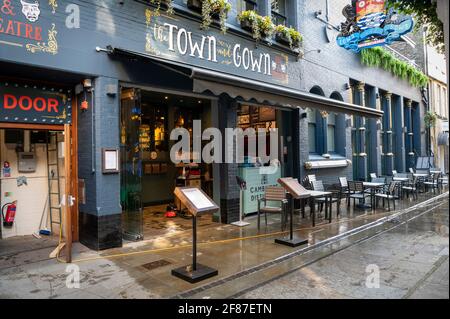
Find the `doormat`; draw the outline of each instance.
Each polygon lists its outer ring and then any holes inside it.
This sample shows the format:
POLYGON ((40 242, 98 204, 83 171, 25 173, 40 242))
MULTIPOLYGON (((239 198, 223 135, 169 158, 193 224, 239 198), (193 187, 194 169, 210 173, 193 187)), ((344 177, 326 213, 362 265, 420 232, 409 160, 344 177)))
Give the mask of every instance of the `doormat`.
POLYGON ((158 268, 172 264, 172 263, 166 260, 162 259, 160 260, 159 260, 148 263, 141 265, 143 267, 148 270, 153 270, 157 268, 158 268))

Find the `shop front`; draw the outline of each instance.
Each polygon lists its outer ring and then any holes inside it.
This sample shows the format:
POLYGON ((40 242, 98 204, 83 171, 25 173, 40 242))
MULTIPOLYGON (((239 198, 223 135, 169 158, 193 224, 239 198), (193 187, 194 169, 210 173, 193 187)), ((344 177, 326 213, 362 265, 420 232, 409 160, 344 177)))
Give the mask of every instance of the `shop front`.
MULTIPOLYGON (((22 68, 21 77, 30 90, 35 88, 26 78, 37 80, 41 91, 53 93, 51 83, 66 84, 73 105, 72 124, 51 122, 49 117, 42 123, 32 123, 35 117, 21 115, 20 122, 10 115, 1 118, 2 125, 25 124, 32 130, 71 130, 77 142, 68 140, 69 132, 57 137, 58 144, 64 139, 64 150, 71 148, 72 165, 64 164, 78 173, 70 179, 78 210, 71 216, 78 219, 80 242, 92 249, 99 250, 121 246, 124 240, 160 237, 190 227, 189 217, 173 196, 175 186, 184 185, 200 187, 219 205, 220 211, 201 220, 198 224, 231 223, 239 219, 240 191, 235 177, 246 179, 249 187, 243 195, 244 214, 255 214, 255 203, 263 193, 266 186, 275 184, 278 177, 302 178, 300 123, 305 108, 377 118, 382 115, 382 111, 327 98, 298 90, 302 85, 299 55, 287 45, 262 41, 256 45, 250 33, 235 26, 223 34, 215 22, 207 29, 200 29, 201 16, 180 1, 174 2, 175 14, 171 15, 148 4, 138 1, 106 1, 54 7, 51 2, 38 1, 40 11, 30 18, 21 13, 19 3, 6 13, 1 11, 4 32, 0 34, 0 60, 14 79, 15 68, 22 68), (40 30, 39 40, 4 28, 15 18, 40 30), (257 130, 256 137, 244 137, 242 146, 237 144, 237 137, 227 138, 227 130, 257 130), (180 135, 171 136, 177 129, 188 133, 188 146, 171 157, 171 151, 180 141, 180 135), (215 153, 214 161, 204 161, 204 153, 211 143, 219 145, 222 152, 215 153), (272 148, 273 161, 265 161, 260 154, 272 148), (253 140, 267 140, 266 146, 250 148, 253 140), (236 160, 235 153, 241 154, 241 160, 236 160)), ((44 108, 43 100, 21 99, 18 95, 15 109, 36 112, 44 108)), ((48 100, 44 110, 54 114, 54 102, 48 100)), ((36 155, 46 152, 36 143, 36 155)))

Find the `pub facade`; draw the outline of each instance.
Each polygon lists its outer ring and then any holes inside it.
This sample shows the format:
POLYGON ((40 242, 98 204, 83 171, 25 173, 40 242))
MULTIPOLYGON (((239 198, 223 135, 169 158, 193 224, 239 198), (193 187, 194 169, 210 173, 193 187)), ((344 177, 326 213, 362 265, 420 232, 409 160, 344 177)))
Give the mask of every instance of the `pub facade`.
POLYGON ((2 237, 30 234, 41 227, 56 233, 61 226, 65 237, 97 250, 121 246, 124 240, 139 240, 163 234, 151 227, 179 205, 172 194, 175 186, 192 186, 202 188, 221 208, 211 219, 216 222, 230 223, 239 219, 240 194, 236 176, 243 178, 249 183, 242 201, 244 215, 255 213, 257 200, 266 186, 275 184, 278 177, 292 176, 301 180, 308 174, 320 175, 331 184, 340 176, 361 178, 372 169, 387 175, 396 166, 380 166, 381 158, 390 152, 379 149, 382 130, 381 120, 384 110, 399 109, 410 104, 418 110, 413 116, 420 121, 420 91, 382 71, 361 66, 356 55, 323 38, 328 25, 316 17, 315 12, 328 10, 335 20, 339 22, 342 5, 323 1, 269 1, 231 0, 226 8, 226 22, 220 13, 211 15, 209 22, 201 12, 202 1, 181 0, 165 1, 61 1, 1 0, 0 25, 1 104, 0 125, 2 141, 1 158, 2 165, 10 164, 10 170, 3 170, 1 184, 2 204, 17 201, 17 219, 14 228, 2 228, 2 237), (243 163, 196 162, 209 139, 201 139, 199 147, 177 154, 183 161, 173 163, 170 152, 177 139, 171 139, 171 132, 176 128, 188 131, 193 145, 203 130, 218 127, 224 136, 227 128, 264 129, 267 135, 277 131, 278 163, 275 170, 265 173, 255 163, 254 154, 245 147, 243 163), (276 33, 271 37, 255 39, 255 33, 237 18, 250 9, 302 33, 302 45, 297 47, 276 33), (19 168, 23 154, 33 157, 34 170, 19 168), (27 198, 33 198, 33 214, 27 205, 27 198), (362 127, 371 129, 374 134, 364 134, 362 127), (202 128, 199 132, 194 126, 199 120, 202 128), (357 151, 351 148, 358 143, 362 146, 357 151))

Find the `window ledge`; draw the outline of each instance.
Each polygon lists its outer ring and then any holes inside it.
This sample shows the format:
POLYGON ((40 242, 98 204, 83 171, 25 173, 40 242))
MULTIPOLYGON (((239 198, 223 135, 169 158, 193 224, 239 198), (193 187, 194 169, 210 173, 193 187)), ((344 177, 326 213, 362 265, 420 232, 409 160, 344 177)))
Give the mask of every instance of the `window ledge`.
POLYGON ((334 160, 322 160, 308 161, 304 163, 305 169, 309 170, 316 169, 331 168, 335 168, 346 167, 352 164, 351 160, 345 159, 336 159, 334 160))

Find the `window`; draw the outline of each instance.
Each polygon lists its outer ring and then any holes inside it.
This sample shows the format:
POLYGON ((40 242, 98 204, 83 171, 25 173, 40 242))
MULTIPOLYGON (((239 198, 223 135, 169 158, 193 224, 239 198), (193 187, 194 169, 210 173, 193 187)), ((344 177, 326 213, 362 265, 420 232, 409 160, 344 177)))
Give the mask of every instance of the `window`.
POLYGON ((312 153, 317 153, 316 138, 316 111, 314 110, 309 109, 307 110, 308 126, 308 130, 309 148, 309 152, 312 153))
POLYGON ((445 118, 448 118, 448 102, 447 91, 446 87, 443 87, 443 95, 442 97, 444 102, 443 103, 444 112, 443 115, 445 118))
POLYGON ((257 10, 257 2, 252 0, 237 0, 237 8, 238 12, 241 12, 251 10, 257 10))
POLYGON ((287 24, 286 13, 286 0, 271 0, 271 10, 272 18, 273 22, 277 25, 285 25, 287 24))
POLYGON ((327 126, 327 143, 328 153, 335 153, 336 151, 335 142, 336 122, 336 114, 331 112, 328 116, 327 121, 328 119, 327 126))

